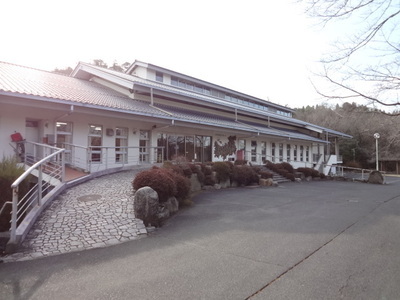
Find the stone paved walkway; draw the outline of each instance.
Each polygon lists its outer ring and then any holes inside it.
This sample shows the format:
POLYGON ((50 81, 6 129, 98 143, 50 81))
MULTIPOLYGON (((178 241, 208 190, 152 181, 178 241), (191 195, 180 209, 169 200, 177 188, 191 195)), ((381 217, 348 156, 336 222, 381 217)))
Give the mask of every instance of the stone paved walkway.
POLYGON ((127 171, 97 178, 68 189, 54 200, 43 213, 30 231, 18 252, 0 258, 5 262, 18 261, 88 249, 102 247, 136 239, 148 233, 141 220, 135 218, 133 208, 133 191, 131 183, 137 171, 127 171))

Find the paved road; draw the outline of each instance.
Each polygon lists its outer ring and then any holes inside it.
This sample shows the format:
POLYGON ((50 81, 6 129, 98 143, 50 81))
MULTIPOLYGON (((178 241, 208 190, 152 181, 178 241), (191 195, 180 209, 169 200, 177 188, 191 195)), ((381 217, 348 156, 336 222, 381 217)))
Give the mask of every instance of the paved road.
POLYGON ((196 197, 194 206, 181 212, 148 237, 105 248, 95 249, 26 261, 0 264, 0 299, 273 299, 399 299, 400 291, 400 197, 400 182, 397 177, 385 185, 370 185, 361 183, 324 181, 284 184, 276 188, 245 188, 204 192, 196 197))

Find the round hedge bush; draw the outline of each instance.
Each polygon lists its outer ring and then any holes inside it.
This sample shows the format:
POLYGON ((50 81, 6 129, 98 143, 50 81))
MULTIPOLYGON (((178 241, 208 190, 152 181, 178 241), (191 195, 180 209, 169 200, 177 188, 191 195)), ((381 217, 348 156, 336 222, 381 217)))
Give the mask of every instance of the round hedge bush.
POLYGON ((168 198, 177 195, 177 187, 176 183, 174 179, 175 176, 173 172, 165 168, 153 168, 148 170, 143 171, 136 175, 132 183, 134 189, 137 190, 143 187, 148 186, 155 190, 159 197, 159 202, 167 202, 168 198))

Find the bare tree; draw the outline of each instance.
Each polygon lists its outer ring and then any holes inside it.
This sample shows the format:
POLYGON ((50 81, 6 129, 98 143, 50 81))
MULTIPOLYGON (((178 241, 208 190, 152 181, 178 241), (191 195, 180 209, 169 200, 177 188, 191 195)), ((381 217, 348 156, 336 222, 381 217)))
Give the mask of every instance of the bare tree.
POLYGON ((358 28, 357 32, 350 35, 343 33, 335 43, 335 49, 322 58, 323 68, 319 75, 334 89, 330 91, 323 91, 320 85, 314 84, 318 93, 326 98, 337 99, 344 99, 351 101, 358 99, 366 100, 366 104, 388 107, 393 115, 400 115, 392 111, 400 108, 400 103, 399 95, 400 79, 400 1, 383 0, 299 0, 306 3, 308 14, 321 20, 322 25, 327 26, 334 21, 336 25, 347 26, 348 32, 352 32, 352 28, 358 28))

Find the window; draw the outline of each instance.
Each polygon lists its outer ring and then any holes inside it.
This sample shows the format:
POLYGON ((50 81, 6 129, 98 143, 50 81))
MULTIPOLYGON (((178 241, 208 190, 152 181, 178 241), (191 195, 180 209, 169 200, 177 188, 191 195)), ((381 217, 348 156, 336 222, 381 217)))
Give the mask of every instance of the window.
POLYGON ((266 142, 264 141, 265 142, 261 142, 261 159, 263 163, 267 160, 267 156, 266 151, 267 151, 266 142))
POLYGON ((103 129, 101 125, 89 125, 89 134, 88 139, 89 139, 88 143, 91 155, 91 161, 101 163, 101 158, 102 150, 101 145, 102 147, 102 141, 103 129))
POLYGON ((56 146, 60 148, 64 148, 68 145, 65 144, 71 144, 72 142, 72 123, 70 122, 58 122, 56 123, 57 133, 56 142, 56 146))
POLYGON ((287 153, 287 161, 290 162, 291 160, 291 145, 289 144, 288 143, 286 147, 287 153))
POLYGON ((116 163, 127 163, 128 159, 128 148, 127 150, 128 142, 128 128, 121 127, 117 127, 116 129, 115 144, 115 159, 116 163))
POLYGON ((306 160, 308 163, 309 159, 309 146, 306 146, 306 160))
POLYGON ((257 160, 257 141, 251 141, 251 160, 252 162, 256 162, 257 160))
POLYGON ((148 150, 149 142, 149 131, 140 130, 139 151, 139 161, 142 162, 149 162, 149 148, 148 150))
POLYGON ((161 82, 163 82, 163 73, 159 72, 156 72, 156 81, 161 82))
POLYGON ((271 151, 272 161, 273 162, 275 162, 275 143, 272 143, 271 151))
POLYGON ((297 145, 294 145, 293 148, 293 153, 294 159, 293 157, 294 161, 297 161, 297 145))
POLYGON ((303 154, 304 150, 304 146, 302 144, 300 147, 300 161, 304 161, 304 152, 303 154))
POLYGON ((279 161, 282 162, 283 160, 283 143, 280 143, 279 146, 279 161))

